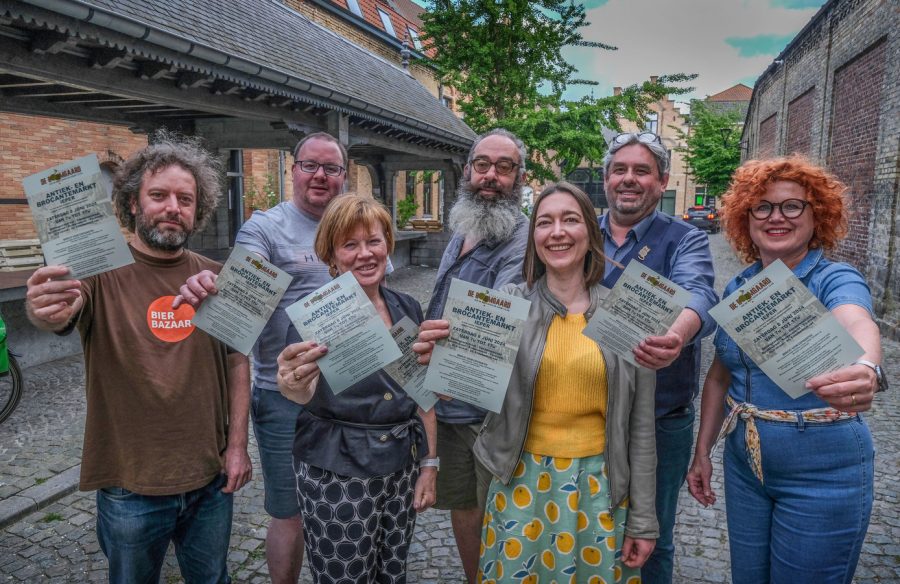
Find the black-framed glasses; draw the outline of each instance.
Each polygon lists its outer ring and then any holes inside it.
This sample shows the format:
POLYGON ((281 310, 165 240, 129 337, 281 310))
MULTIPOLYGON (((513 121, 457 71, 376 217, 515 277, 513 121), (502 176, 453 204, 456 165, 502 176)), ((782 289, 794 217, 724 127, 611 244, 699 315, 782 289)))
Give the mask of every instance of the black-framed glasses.
POLYGON ((777 206, 783 217, 790 219, 799 217, 810 203, 806 201, 798 199, 788 199, 780 203, 773 203, 763 200, 758 202, 749 209, 750 214, 757 220, 764 220, 770 217, 777 206))
POLYGON ((611 141, 609 145, 618 145, 620 146, 631 142, 633 138, 639 142, 645 144, 661 143, 661 138, 656 133, 648 131, 638 132, 626 132, 617 134, 611 141))
POLYGON ((345 169, 341 165, 327 163, 325 164, 321 164, 313 160, 302 160, 297 162, 299 167, 302 172, 312 174, 316 173, 320 167, 321 167, 326 175, 331 176, 339 176, 345 169))
POLYGON ((492 166, 496 169, 495 170, 498 175, 508 175, 519 166, 519 164, 505 159, 494 162, 484 158, 476 158, 470 163, 473 169, 477 172, 481 174, 487 173, 492 166))

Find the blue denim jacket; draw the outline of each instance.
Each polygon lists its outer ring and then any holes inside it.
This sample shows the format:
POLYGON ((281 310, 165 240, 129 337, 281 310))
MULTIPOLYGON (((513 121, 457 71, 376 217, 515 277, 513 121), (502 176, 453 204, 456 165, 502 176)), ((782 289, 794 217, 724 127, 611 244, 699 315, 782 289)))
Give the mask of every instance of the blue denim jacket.
MULTIPOLYGON (((719 327, 714 340, 717 356, 731 372, 729 395, 738 402, 749 402, 762 409, 776 409, 798 411, 829 406, 812 392, 794 399, 781 390, 737 345, 728 334, 719 327)), ((792 271, 829 311, 843 304, 859 305, 872 314, 871 294, 868 286, 860 273, 850 265, 825 259, 823 249, 812 249, 792 271)), ((757 261, 738 275, 725 287, 724 298, 762 270, 761 262, 757 261)))

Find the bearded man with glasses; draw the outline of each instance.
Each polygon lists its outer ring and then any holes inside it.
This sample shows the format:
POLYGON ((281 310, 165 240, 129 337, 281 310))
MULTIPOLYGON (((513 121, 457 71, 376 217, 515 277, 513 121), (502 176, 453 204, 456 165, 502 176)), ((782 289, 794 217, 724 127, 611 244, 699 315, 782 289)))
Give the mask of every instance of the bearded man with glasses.
MULTIPOLYGON (((604 160, 604 183, 610 211, 598 219, 604 238, 605 255, 625 267, 631 260, 638 261, 675 282, 691 293, 691 300, 665 335, 645 338, 634 351, 636 362, 657 371, 656 400, 657 491, 656 504, 660 535, 653 553, 642 569, 642 580, 645 584, 672 583, 674 548, 673 535, 678 496, 687 474, 693 439, 692 429, 695 416, 693 401, 699 392, 700 340, 715 331, 715 324, 707 310, 719 301, 714 289, 714 273, 708 238, 703 231, 659 212, 657 207, 669 179, 669 154, 658 135, 650 132, 620 134, 612 140, 604 160)), ((607 261, 604 282, 607 287, 613 287, 623 269, 607 261)))
MULTIPOLYGON (((333 136, 321 132, 308 135, 296 145, 292 170, 293 198, 263 212, 257 210, 238 232, 235 242, 259 254, 293 276, 292 282, 253 348, 255 371, 251 411, 264 479, 266 511, 271 517, 266 539, 266 556, 270 576, 274 584, 293 584, 298 581, 304 550, 301 510, 297 497, 292 461, 295 422, 302 406, 282 397, 277 388, 277 356, 284 347, 290 320, 283 309, 331 280, 328 266, 319 259, 314 250, 315 234, 327 204, 343 192, 348 156, 345 147, 333 136)), ((215 273, 204 271, 190 278, 180 290, 183 299, 196 307, 210 294, 216 294, 215 273)))
MULTIPOLYGON (((494 289, 506 284, 523 282, 522 268, 530 221, 521 211, 526 152, 524 143, 508 130, 498 128, 477 137, 470 151, 456 200, 450 212, 449 221, 453 234, 443 254, 426 317, 420 328, 422 332, 446 325, 446 321, 434 321, 442 316, 452 277, 494 289)), ((442 464, 438 475, 436 508, 450 510, 454 535, 467 579, 471 584, 476 579, 484 506, 491 475, 475 457, 472 449, 486 414, 485 410, 458 400, 438 402, 435 407, 438 421, 437 451, 442 464)))

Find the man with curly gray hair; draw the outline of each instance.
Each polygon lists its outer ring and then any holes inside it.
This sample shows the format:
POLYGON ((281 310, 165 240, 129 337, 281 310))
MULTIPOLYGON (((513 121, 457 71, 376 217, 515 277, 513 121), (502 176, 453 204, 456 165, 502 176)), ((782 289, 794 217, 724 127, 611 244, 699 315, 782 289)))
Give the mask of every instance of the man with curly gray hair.
POLYGON ((64 333, 78 329, 85 354, 87 410, 80 482, 80 490, 97 490, 97 539, 109 562, 109 582, 121 583, 158 581, 168 545, 173 541, 183 578, 189 582, 230 582, 226 565, 232 518, 233 493, 251 479, 251 465, 247 452, 249 398, 249 360, 193 326, 194 309, 186 305, 173 310, 171 294, 187 277, 203 269, 220 270, 219 264, 184 249, 188 236, 211 216, 220 195, 221 165, 194 140, 159 133, 153 143, 130 158, 114 180, 113 203, 124 226, 135 234, 129 246, 135 263, 81 280, 71 280, 67 266, 40 267, 29 279, 26 306, 30 320, 41 329, 64 333))

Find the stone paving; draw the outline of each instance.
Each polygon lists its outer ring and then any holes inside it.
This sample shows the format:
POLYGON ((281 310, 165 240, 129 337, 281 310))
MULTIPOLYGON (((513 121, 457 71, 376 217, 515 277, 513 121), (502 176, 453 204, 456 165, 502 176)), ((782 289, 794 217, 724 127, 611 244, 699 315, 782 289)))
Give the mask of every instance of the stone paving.
MULTIPOLYGON (((71 357, 26 370, 26 393, 16 413, 0 427, 0 517, 13 501, 35 490, 35 486, 51 483, 80 463, 84 400, 80 357, 71 357)), ((0 530, 0 582, 72 582, 105 581, 107 564, 94 535, 95 506, 93 493, 71 493, 0 530)), ((900 487, 900 446, 895 436, 900 418, 900 343, 885 340, 883 361, 893 388, 889 393, 879 395, 867 416, 877 447, 874 510, 855 581, 860 584, 900 582, 900 515, 897 504, 900 487)), ((676 582, 728 583, 730 579, 720 460, 716 461, 715 487, 720 499, 712 508, 702 509, 683 489, 677 525, 676 582)), ((262 507, 263 494, 255 443, 251 435, 250 451, 257 477, 236 495, 229 569, 236 582, 268 583, 264 549, 267 519, 262 507)), ((465 581, 453 541, 448 513, 430 510, 419 517, 409 563, 409 582, 459 583, 465 581)), ((400 269, 389 278, 389 285, 412 294, 424 304, 429 300, 435 269, 413 267, 400 269)), ((722 275, 716 283, 719 291, 740 266, 720 235, 711 236, 716 268, 722 275)), ((166 583, 182 582, 171 549, 161 580, 166 583)), ((705 342, 703 355, 707 366, 711 358, 711 343, 705 342)), ((305 568, 301 582, 311 582, 305 568)))

